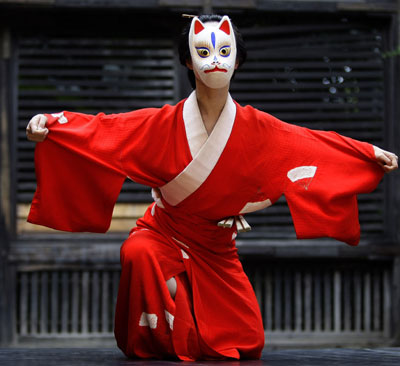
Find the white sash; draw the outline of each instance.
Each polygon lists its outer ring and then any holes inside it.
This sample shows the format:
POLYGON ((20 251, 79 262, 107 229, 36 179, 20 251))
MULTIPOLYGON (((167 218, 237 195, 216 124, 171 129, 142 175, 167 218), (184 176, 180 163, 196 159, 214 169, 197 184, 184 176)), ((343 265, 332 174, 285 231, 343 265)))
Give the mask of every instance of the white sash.
POLYGON ((209 137, 208 136, 202 120, 198 106, 195 90, 185 102, 183 108, 183 117, 189 146, 193 159, 180 174, 179 174, 172 180, 160 188, 163 197, 170 205, 175 206, 195 192, 205 181, 213 170, 221 155, 229 139, 235 119, 236 113, 236 106, 229 94, 226 103, 216 124, 209 137))

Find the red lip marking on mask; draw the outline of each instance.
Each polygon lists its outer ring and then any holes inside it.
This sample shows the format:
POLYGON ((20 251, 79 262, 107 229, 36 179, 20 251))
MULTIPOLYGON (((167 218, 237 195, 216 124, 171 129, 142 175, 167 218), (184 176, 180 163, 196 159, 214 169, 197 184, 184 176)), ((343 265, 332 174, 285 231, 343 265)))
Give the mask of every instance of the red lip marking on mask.
POLYGON ((226 74, 227 70, 225 69, 221 69, 217 67, 213 68, 215 69, 211 69, 204 71, 205 73, 218 72, 225 72, 226 74))

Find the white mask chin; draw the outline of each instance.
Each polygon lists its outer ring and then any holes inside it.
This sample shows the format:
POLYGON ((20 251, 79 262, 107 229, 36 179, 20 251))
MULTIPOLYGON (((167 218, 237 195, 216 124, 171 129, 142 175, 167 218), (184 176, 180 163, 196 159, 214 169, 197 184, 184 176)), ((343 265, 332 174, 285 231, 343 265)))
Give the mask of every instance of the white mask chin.
POLYGON ((196 16, 192 21, 189 36, 189 45, 193 68, 196 75, 204 84, 210 88, 216 89, 225 87, 229 84, 235 68, 237 51, 236 46, 236 42, 232 26, 228 16, 224 16, 220 22, 210 22, 202 23, 196 16))

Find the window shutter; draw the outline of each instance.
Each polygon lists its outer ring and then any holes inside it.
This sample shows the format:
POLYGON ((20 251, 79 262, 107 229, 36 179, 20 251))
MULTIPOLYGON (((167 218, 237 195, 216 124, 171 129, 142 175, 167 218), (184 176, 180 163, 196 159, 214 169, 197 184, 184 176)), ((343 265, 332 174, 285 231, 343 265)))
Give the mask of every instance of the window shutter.
MULTIPOLYGON (((66 110, 92 114, 103 113, 118 113, 146 107, 159 107, 167 103, 174 103, 176 99, 176 62, 174 56, 172 35, 159 32, 158 37, 136 38, 88 38, 77 36, 21 36, 18 41, 19 67, 18 124, 19 128, 17 162, 17 198, 19 203, 30 202, 36 186, 33 161, 34 144, 26 140, 25 129, 30 118, 37 113, 50 113, 66 110), (166 34, 161 38, 159 34, 166 34)), ((127 180, 124 185, 118 201, 122 202, 145 202, 151 200, 149 188, 127 180)))

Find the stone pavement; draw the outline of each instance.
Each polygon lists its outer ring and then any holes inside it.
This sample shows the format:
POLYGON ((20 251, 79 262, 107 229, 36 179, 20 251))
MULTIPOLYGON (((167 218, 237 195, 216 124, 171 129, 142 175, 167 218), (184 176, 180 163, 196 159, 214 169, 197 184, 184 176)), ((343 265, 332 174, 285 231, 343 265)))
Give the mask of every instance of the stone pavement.
POLYGON ((382 366, 400 366, 400 348, 360 349, 309 349, 287 350, 264 350, 262 360, 240 361, 211 361, 185 362, 161 360, 128 360, 118 349, 112 348, 99 349, 95 348, 60 348, 56 349, 46 348, 39 349, 17 348, 2 348, 0 352, 0 366, 99 366, 139 366, 202 365, 237 366, 322 366, 345 366, 349 365, 356 366, 367 366, 371 365, 382 366))

